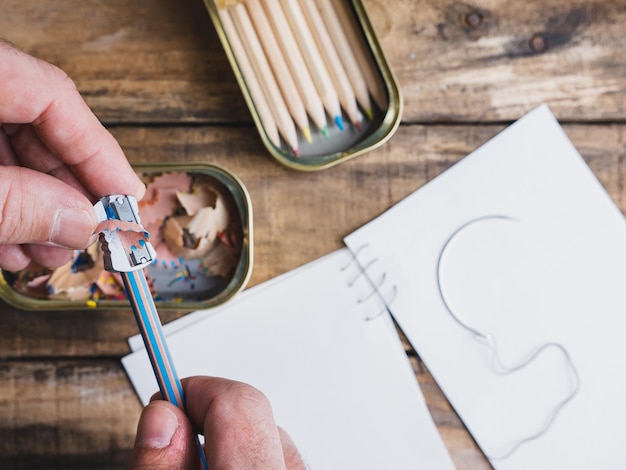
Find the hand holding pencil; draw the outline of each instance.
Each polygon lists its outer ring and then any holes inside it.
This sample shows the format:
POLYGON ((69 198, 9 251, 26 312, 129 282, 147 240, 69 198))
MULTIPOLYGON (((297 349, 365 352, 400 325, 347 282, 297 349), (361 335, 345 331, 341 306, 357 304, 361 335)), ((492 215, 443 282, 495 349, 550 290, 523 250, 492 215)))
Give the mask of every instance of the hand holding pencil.
POLYGON ((181 380, 187 402, 186 413, 170 403, 156 397, 143 409, 138 425, 136 438, 130 465, 131 470, 143 470, 150 468, 197 470, 199 466, 196 450, 192 444, 196 430, 201 430, 205 438, 205 451, 209 469, 221 469, 225 468, 246 469, 258 468, 269 469, 306 470, 305 464, 289 434, 277 425, 268 399, 262 392, 245 383, 214 377, 197 376, 181 380))
POLYGON ((304 464, 291 438, 275 424, 270 404, 261 392, 246 384, 213 377, 197 377, 186 379, 184 388, 175 370, 156 309, 143 269, 155 261, 156 254, 149 241, 149 236, 141 226, 135 198, 124 195, 104 196, 94 207, 101 226, 100 240, 107 268, 120 273, 156 378, 164 401, 154 401, 144 409, 138 427, 131 468, 223 468, 226 463, 228 467, 249 468, 260 465, 264 468, 287 468, 291 470, 304 469, 304 464), (201 429, 206 439, 203 448, 194 429, 201 429))
MULTIPOLYGON (((149 240, 149 235, 143 228, 138 212, 136 198, 121 194, 102 197, 94 206, 99 223, 98 229, 101 247, 104 257, 105 268, 109 271, 118 272, 122 278, 126 292, 162 395, 169 402, 184 411, 185 401, 183 390, 166 343, 158 313, 149 287, 143 269, 156 261, 156 253, 149 240)), ((197 454, 204 469, 208 469, 206 459, 200 442, 196 439, 197 454)))

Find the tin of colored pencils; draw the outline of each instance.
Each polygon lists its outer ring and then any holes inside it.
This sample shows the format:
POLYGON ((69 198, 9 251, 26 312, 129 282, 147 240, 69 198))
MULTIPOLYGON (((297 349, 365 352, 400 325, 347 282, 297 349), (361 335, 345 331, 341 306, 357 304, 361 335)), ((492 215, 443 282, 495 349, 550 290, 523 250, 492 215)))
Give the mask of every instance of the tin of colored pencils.
POLYGON ((322 170, 369 151, 383 144, 394 134, 400 122, 402 111, 402 96, 397 81, 360 0, 204 0, 265 147, 276 160, 291 168, 304 171, 322 170))

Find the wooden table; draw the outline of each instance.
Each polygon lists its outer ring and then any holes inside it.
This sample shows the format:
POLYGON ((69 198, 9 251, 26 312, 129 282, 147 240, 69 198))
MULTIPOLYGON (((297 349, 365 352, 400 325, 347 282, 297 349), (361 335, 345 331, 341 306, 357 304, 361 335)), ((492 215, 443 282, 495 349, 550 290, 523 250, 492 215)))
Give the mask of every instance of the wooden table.
MULTIPOLYGON (((240 177, 249 189, 254 206, 255 262, 250 285, 257 284, 342 247, 342 237, 379 214, 433 178, 535 106, 547 102, 614 201, 626 210, 626 41, 622 32, 626 19, 626 0, 554 0, 538 1, 478 0, 472 4, 448 0, 363 0, 404 93, 405 107, 401 126, 393 138, 381 148, 322 172, 300 173, 277 164, 263 148, 217 36, 200 0, 50 0, 46 2, 4 0, 0 22, 0 34, 31 53, 58 65, 69 74, 92 109, 119 140, 130 161, 206 161, 225 166, 240 177)), ((119 362, 129 349, 125 340, 137 331, 131 311, 31 312, 0 303, 0 468, 120 468, 128 463, 141 406, 119 362)), ((459 469, 490 468, 416 354, 408 351, 416 373, 442 437, 459 469)), ((164 322, 181 314, 164 314, 164 322)))

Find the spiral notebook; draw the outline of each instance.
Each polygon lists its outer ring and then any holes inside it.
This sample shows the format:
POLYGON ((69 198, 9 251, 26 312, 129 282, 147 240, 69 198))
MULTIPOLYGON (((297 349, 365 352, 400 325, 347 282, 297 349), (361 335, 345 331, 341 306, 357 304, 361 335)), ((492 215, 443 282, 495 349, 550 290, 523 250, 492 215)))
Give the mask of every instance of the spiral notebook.
MULTIPOLYGON (((342 249, 291 272, 243 292, 231 302, 218 308, 194 313, 165 326, 167 340, 180 377, 200 374, 225 377, 246 382, 263 391, 271 401, 277 423, 289 432, 310 468, 319 469, 423 469, 442 470, 454 468, 430 415, 392 321, 380 297, 375 293, 348 249, 342 249)), ((146 353, 137 337, 132 337, 129 342, 134 351, 121 361, 144 405, 157 388, 146 353)))
POLYGON ((378 290, 395 294, 389 310, 495 468, 499 470, 528 469, 626 469, 623 423, 626 418, 626 383, 623 364, 626 351, 626 220, 564 133, 546 105, 535 109, 473 153, 368 224, 344 239, 372 281, 387 273, 378 290), (518 364, 525 366, 504 373, 518 364))

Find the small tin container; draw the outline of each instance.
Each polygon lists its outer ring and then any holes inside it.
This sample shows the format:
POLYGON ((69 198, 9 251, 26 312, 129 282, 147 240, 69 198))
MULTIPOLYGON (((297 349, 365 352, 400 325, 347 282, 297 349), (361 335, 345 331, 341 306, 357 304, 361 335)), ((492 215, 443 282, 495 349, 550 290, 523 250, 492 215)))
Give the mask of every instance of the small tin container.
MULTIPOLYGON (((164 163, 134 165, 135 169, 147 186, 146 196, 139 203, 139 214, 157 252, 157 258, 153 264, 144 269, 158 310, 188 311, 208 308, 222 304, 245 288, 252 272, 253 252, 252 208, 248 191, 240 180, 226 169, 211 164, 199 163, 179 164, 164 163), (211 228, 199 234, 198 226, 211 228)), ((104 309, 131 308, 121 284, 114 274, 105 272, 101 263, 101 253, 97 242, 87 250, 77 251, 72 262, 63 267, 52 270, 32 266, 18 273, 0 270, 0 297, 16 307, 31 310, 104 309)))
MULTIPOLYGON (((335 28, 347 33, 343 35, 353 45, 359 44, 360 50, 360 70, 367 70, 370 79, 367 84, 370 91, 371 108, 366 110, 362 107, 363 100, 358 100, 358 111, 363 119, 353 119, 354 112, 349 113, 344 105, 345 99, 341 102, 341 114, 342 126, 337 125, 324 101, 328 126, 323 130, 314 125, 311 109, 307 107, 311 135, 310 142, 302 126, 296 126, 298 147, 296 152, 288 144, 282 132, 279 139, 273 124, 268 126, 266 116, 279 114, 264 102, 271 102, 271 90, 257 80, 262 70, 271 70, 251 61, 250 57, 265 56, 278 86, 280 82, 272 58, 281 54, 292 72, 291 76, 297 81, 295 70, 303 70, 292 65, 285 44, 293 41, 281 41, 279 30, 289 29, 295 42, 300 44, 300 38, 293 32, 306 29, 315 34, 310 12, 308 17, 305 10, 314 6, 318 0, 290 0, 302 11, 309 27, 300 29, 288 13, 285 17, 292 27, 279 29, 273 12, 278 7, 284 11, 290 3, 279 0, 203 0, 215 26, 264 145, 273 157, 281 163, 296 170, 313 171, 324 169, 367 152, 383 144, 394 134, 400 122, 403 107, 401 92, 396 79, 373 29, 367 13, 360 0, 329 0, 336 11, 343 10, 343 23, 335 23, 335 28), (263 25, 258 26, 259 17, 265 16, 268 25, 272 26, 280 53, 260 54, 263 49, 254 49, 246 40, 245 30, 236 9, 247 8, 250 24, 261 32, 263 25)), ((344 61, 345 67, 333 67, 328 65, 321 40, 317 41, 317 50, 326 62, 326 70, 331 72, 343 68, 349 73, 357 67, 348 67, 348 62, 344 61)), ((312 78, 316 69, 306 57, 315 55, 301 53, 312 78)), ((263 36, 260 32, 256 37, 260 46, 264 47, 263 36)), ((330 20, 326 20, 326 31, 333 31, 330 20)), ((352 90, 358 98, 359 86, 355 85, 352 90)), ((336 90, 346 88, 334 81, 336 90)), ((304 93, 301 84, 297 83, 302 98, 304 93)), ((285 88, 280 88, 280 92, 285 97, 285 88)), ((320 89, 316 81, 316 90, 320 89)), ((342 93, 337 92, 341 100, 342 93)), ((319 5, 327 0, 320 0, 319 5)))

